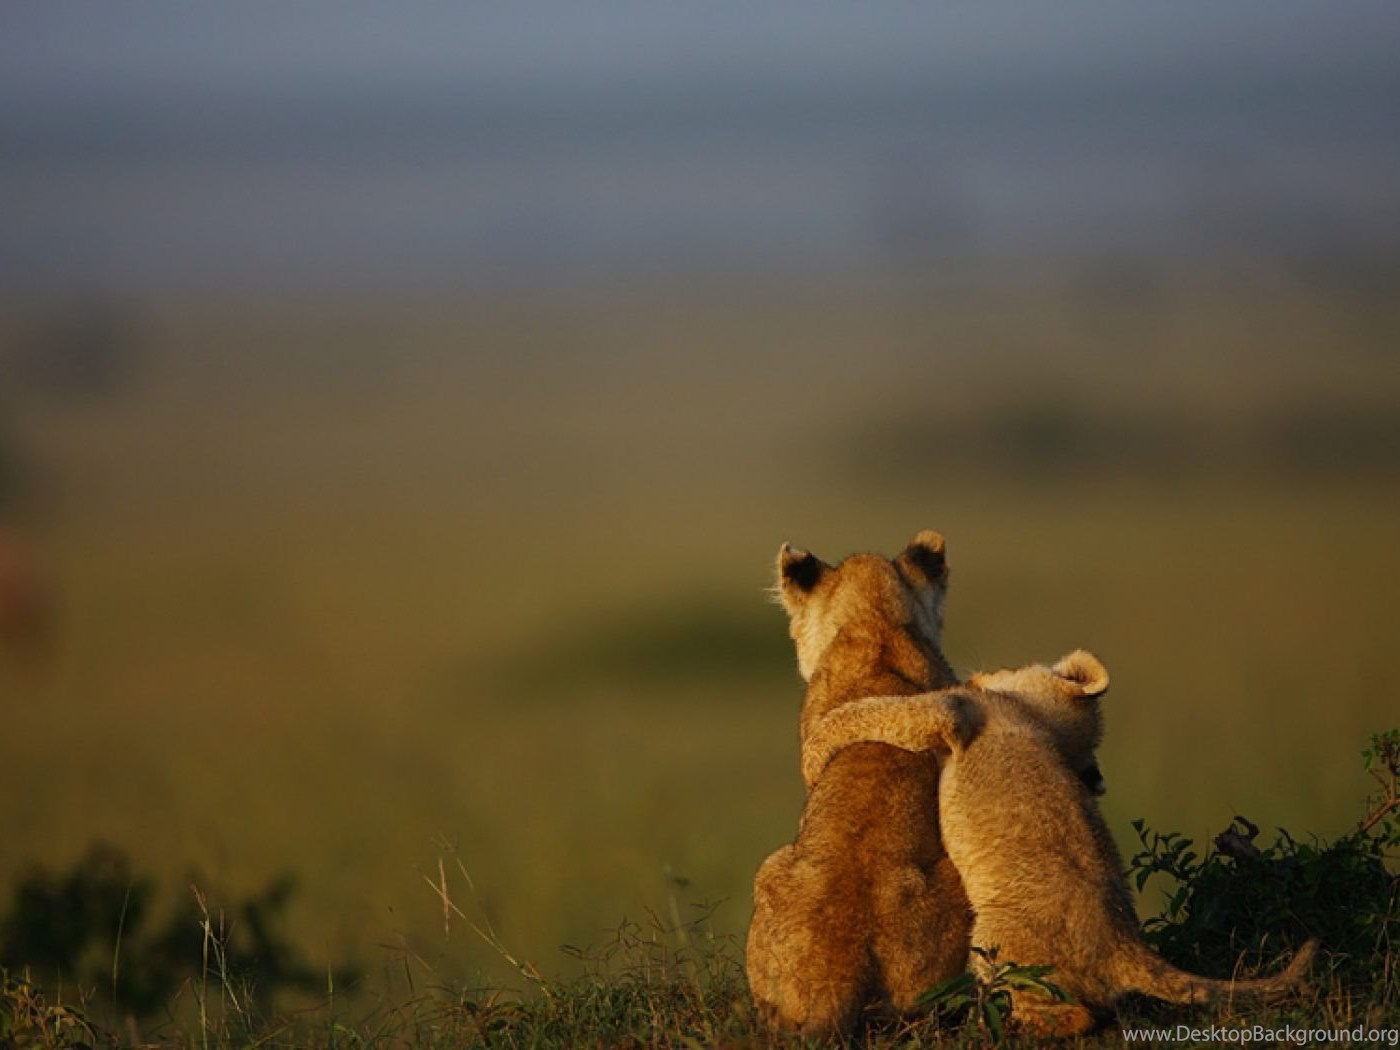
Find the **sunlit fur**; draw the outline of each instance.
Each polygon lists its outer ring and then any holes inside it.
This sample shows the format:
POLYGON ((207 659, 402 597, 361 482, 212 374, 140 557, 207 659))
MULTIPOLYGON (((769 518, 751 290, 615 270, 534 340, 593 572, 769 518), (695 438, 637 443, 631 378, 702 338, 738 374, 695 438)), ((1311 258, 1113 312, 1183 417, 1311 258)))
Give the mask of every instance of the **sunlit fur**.
MULTIPOLYGON (((873 698, 835 711, 809 737, 805 773, 820 782, 846 748, 875 740, 927 747, 948 753, 940 782, 941 828, 948 853, 963 880, 974 914, 972 945, 995 951, 997 962, 1053 966, 1050 979, 1076 1001, 1062 1004, 1030 991, 1012 990, 1013 1014, 1025 1026, 1044 1035, 1085 1032, 1126 993, 1137 992, 1178 1003, 1210 1003, 1232 996, 1269 997, 1285 993, 1303 978, 1317 947, 1310 941, 1280 976, 1254 981, 1214 981, 1173 968, 1141 943, 1133 903, 1112 838, 1080 773, 1091 763, 1102 732, 1099 698, 1108 686, 1108 673, 1093 655, 1079 650, 1055 664, 972 676, 967 685, 921 697, 873 698), (914 723, 923 715, 922 736, 914 723)), ((978 955, 973 966, 984 974, 989 961, 978 955)))
MULTIPOLYGON (((769 1025, 822 1034, 849 1032, 867 1011, 910 1011, 921 992, 965 970, 972 919, 961 884, 943 849, 938 832, 938 758, 868 742, 844 749, 809 793, 796 841, 770 856, 757 873, 747 951, 748 978, 760 1015, 769 1025)), ((941 607, 947 579, 942 536, 924 531, 895 559, 861 553, 832 567, 786 545, 779 554, 779 594, 789 617, 800 670, 808 685, 801 718, 803 739, 825 714, 869 695, 917 694, 952 684, 955 678, 940 650, 941 607)))

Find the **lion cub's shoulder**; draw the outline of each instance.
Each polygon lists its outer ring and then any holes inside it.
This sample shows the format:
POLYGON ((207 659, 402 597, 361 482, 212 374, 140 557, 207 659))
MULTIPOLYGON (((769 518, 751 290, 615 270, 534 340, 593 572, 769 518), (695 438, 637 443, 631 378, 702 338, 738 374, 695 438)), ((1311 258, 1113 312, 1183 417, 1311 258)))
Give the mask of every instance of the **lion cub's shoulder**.
POLYGON ((967 684, 915 696, 876 696, 848 703, 827 714, 808 732, 803 749, 803 772, 810 787, 834 755, 844 747, 869 740, 910 750, 963 751, 983 735, 1028 734, 1044 738, 1092 789, 1103 789, 1094 754, 1102 738, 1102 710, 1096 701, 1108 689, 1108 671, 1093 654, 1078 649, 1051 666, 1039 665, 972 675, 967 684))

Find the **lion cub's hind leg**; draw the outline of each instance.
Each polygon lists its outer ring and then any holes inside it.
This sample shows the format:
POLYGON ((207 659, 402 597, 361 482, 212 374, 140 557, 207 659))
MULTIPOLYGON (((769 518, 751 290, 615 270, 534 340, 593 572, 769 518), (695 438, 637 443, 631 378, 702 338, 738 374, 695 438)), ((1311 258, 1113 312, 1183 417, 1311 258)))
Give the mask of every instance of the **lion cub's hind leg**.
POLYGON ((874 948, 890 1005, 897 1014, 908 1015, 917 1009, 919 997, 966 970, 967 944, 972 918, 963 887, 952 864, 944 857, 927 873, 912 864, 886 885, 876 901, 877 916, 874 948))
MULTIPOLYGON (((1021 1030, 1038 1038, 1056 1038, 1080 1035, 1092 1031, 1098 1023, 1098 1017, 1092 1010, 1076 1002, 1058 1001, 1039 991, 1012 988, 1010 992, 1011 1000, 1011 1016, 1021 1030)), ((968 967, 983 985, 995 982, 995 967, 985 956, 974 952, 968 967)), ((1052 971, 1047 978, 1051 983, 1056 979, 1052 971)))
POLYGON ((770 1028, 776 1028, 781 1022, 783 1001, 782 972, 788 964, 784 959, 776 906, 781 899, 782 883, 795 851, 789 844, 774 852, 762 863, 754 881, 754 912, 748 933, 746 949, 746 969, 749 986, 761 1021, 770 1028))
POLYGON ((862 1004, 869 996, 874 976, 869 951, 854 933, 860 923, 832 908, 820 892, 820 883, 790 844, 770 855, 756 875, 754 892, 755 908, 746 951, 747 976, 760 1020, 770 1029, 785 1029, 810 1034, 849 1032, 856 1026, 862 1004))
POLYGON ((1097 1023, 1097 1016, 1082 1004, 1050 1001, 1038 994, 1012 991, 1012 1016, 1021 1030, 1041 1038, 1057 1038, 1081 1035, 1092 1031, 1097 1023))

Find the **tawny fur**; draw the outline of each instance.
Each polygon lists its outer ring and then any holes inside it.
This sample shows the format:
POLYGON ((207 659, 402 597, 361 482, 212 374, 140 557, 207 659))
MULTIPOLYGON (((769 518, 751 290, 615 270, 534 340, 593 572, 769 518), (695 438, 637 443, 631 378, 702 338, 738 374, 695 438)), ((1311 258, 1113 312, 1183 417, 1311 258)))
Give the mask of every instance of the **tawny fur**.
POLYGON ((870 697, 844 706, 823 719, 808 732, 803 751, 803 776, 809 790, 837 750, 859 742, 879 742, 910 750, 948 752, 954 739, 965 748, 982 728, 987 708, 975 696, 979 688, 990 689, 1025 706, 1048 733, 1062 761, 1084 781, 1091 772, 1097 777, 1096 750, 1102 738, 1102 718, 1098 704, 1084 702, 1106 693, 1109 679, 1106 668, 1090 652, 1078 650, 1065 656, 1052 668, 1041 665, 976 674, 966 684, 919 696, 870 697))
MULTIPOLYGON (((771 1025, 811 1033, 848 1033, 869 1010, 910 1011, 921 992, 965 970, 972 919, 961 883, 942 846, 938 831, 938 758, 876 743, 859 743, 838 754, 808 796, 796 841, 771 855, 757 873, 746 958, 749 982, 760 1015, 771 1025)), ((853 555, 835 568, 785 545, 779 557, 779 594, 788 614, 801 672, 808 683, 801 719, 802 741, 825 715, 865 696, 924 693, 956 681, 940 650, 941 606, 947 579, 942 537, 925 531, 892 561, 876 555, 853 555)))
POLYGON ((1099 698, 1108 686, 1108 673, 1093 655, 1079 650, 1054 665, 972 676, 967 685, 917 698, 872 698, 839 709, 809 735, 803 774, 821 781, 825 761, 839 762, 842 747, 862 747, 871 740, 948 752, 940 782, 941 828, 948 853, 962 877, 975 914, 971 943, 997 952, 997 961, 1053 966, 1050 979, 1077 1001, 1057 1004, 1028 992, 1013 992, 1013 1013, 1030 1027, 1045 1033, 1071 1034, 1092 1028, 1096 1016, 1131 991, 1178 1003, 1212 1003, 1232 996, 1271 997, 1290 991, 1306 975, 1317 946, 1309 941, 1280 976, 1250 981, 1222 981, 1197 976, 1172 967, 1141 943, 1133 904, 1116 847, 1092 797, 1079 775, 1092 761, 1103 730, 1099 698))

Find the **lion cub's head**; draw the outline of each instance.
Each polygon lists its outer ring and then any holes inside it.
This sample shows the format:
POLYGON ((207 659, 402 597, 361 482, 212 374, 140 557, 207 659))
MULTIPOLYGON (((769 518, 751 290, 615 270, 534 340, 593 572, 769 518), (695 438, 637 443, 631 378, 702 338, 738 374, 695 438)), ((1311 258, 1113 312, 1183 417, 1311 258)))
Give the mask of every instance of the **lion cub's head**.
POLYGON ((891 560, 875 554, 855 554, 833 567, 808 552, 784 544, 779 552, 777 595, 789 616, 791 636, 796 646, 799 669, 804 679, 809 679, 831 642, 843 631, 882 631, 894 627, 910 627, 936 650, 941 643, 942 609, 948 578, 944 540, 939 533, 927 530, 919 532, 900 555, 891 560))
POLYGON ((1094 755, 1102 739, 1103 727, 1100 699, 1109 687, 1109 674, 1102 662, 1089 651, 1077 650, 1068 654, 1051 667, 1032 665, 1022 668, 973 674, 967 684, 987 691, 1011 697, 1023 703, 1038 722, 1048 728, 1067 764, 1094 794, 1101 795, 1106 789, 1094 755))

